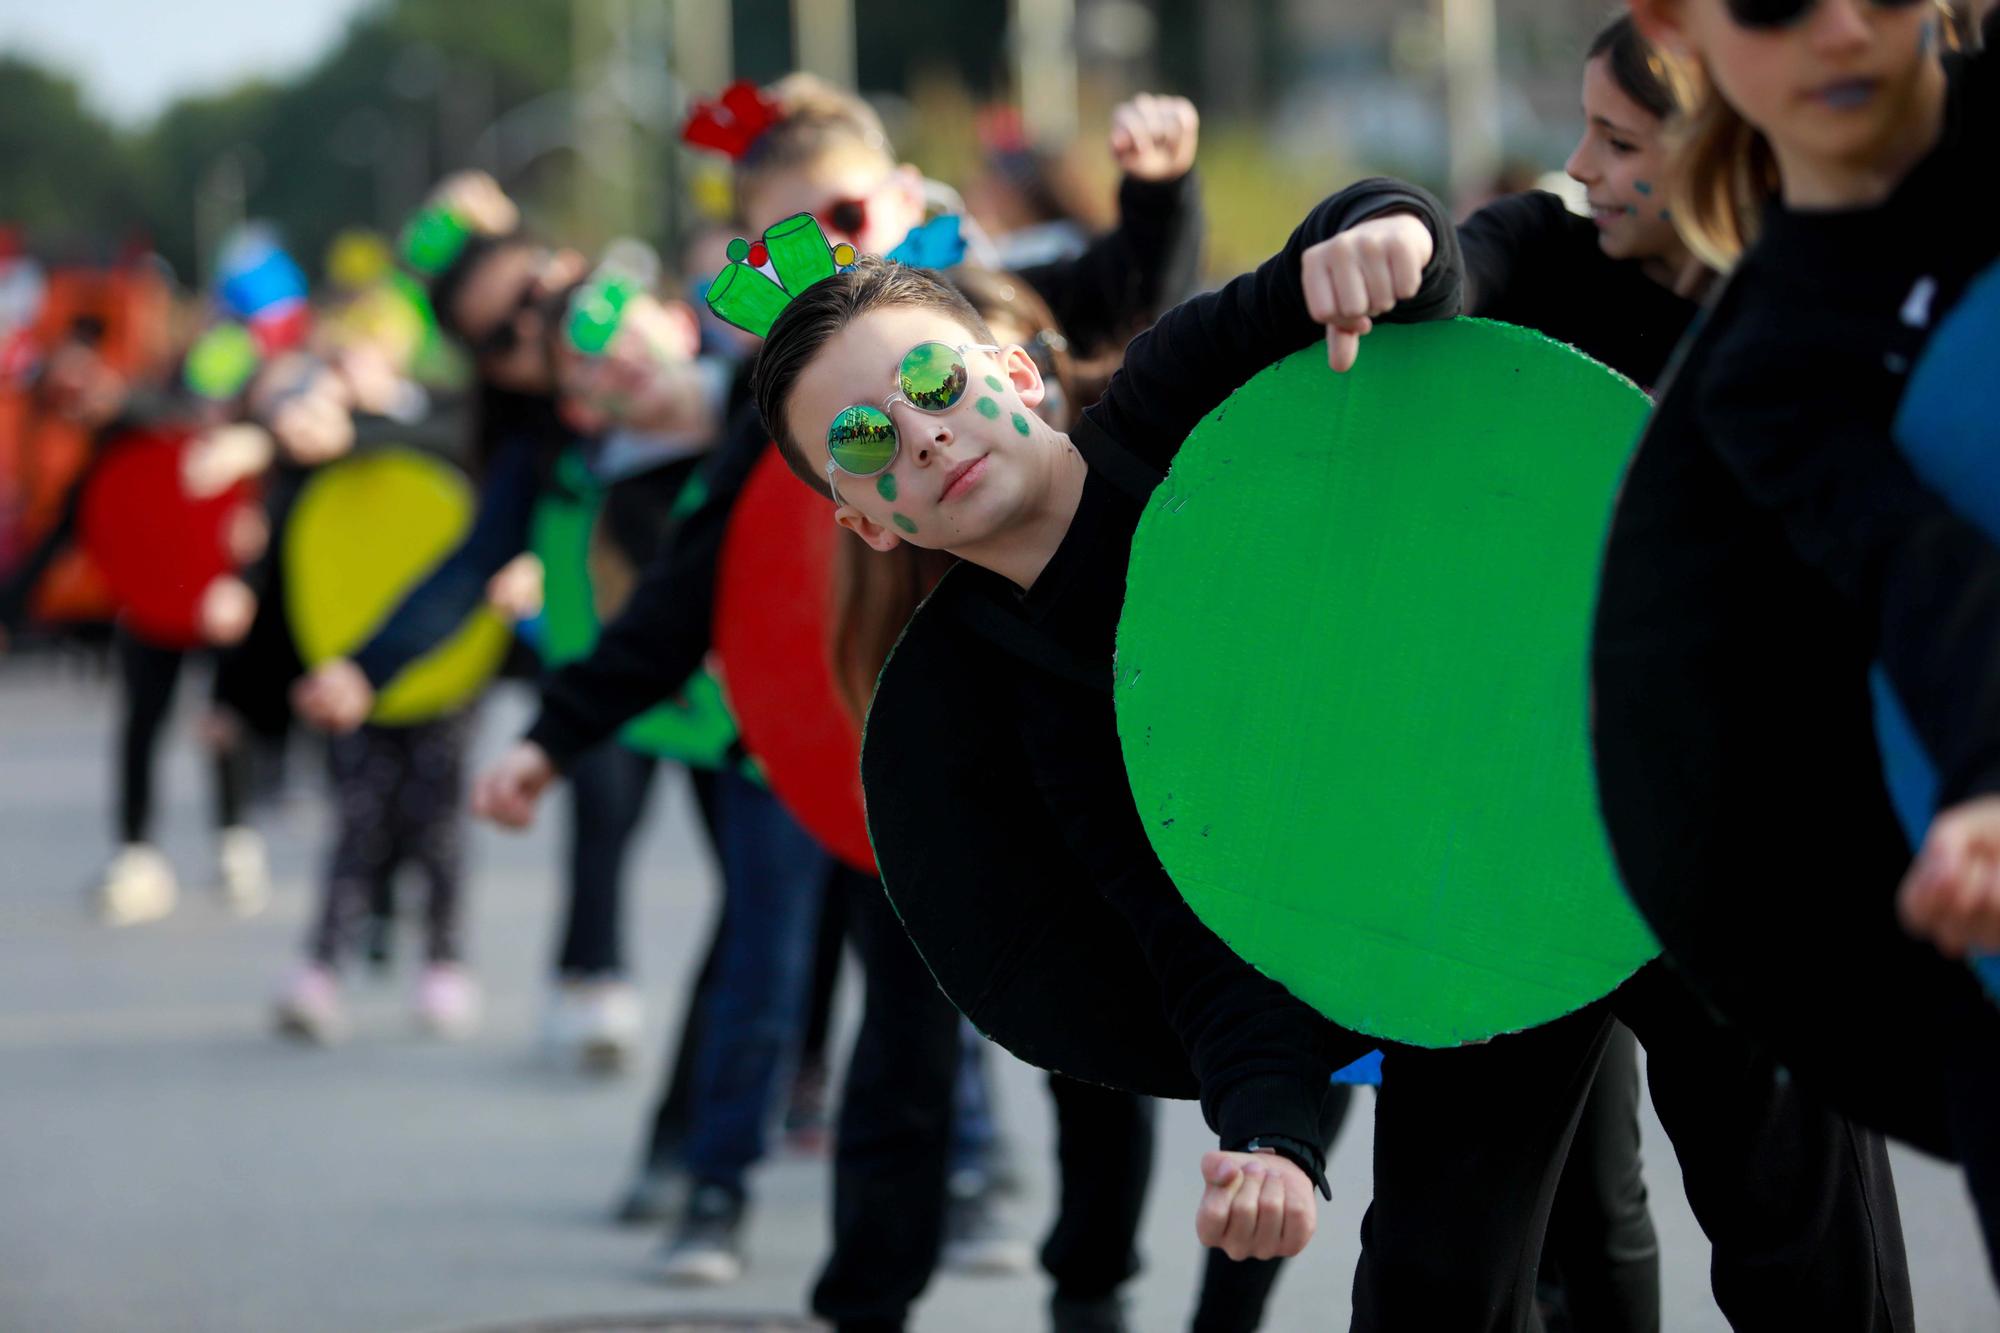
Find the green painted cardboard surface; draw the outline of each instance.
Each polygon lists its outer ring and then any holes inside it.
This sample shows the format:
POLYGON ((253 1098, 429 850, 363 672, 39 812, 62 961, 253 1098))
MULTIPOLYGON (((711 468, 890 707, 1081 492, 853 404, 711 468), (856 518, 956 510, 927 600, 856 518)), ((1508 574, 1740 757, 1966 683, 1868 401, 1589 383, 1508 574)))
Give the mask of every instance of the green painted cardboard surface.
MULTIPOLYGON (((552 668, 586 657, 594 647, 601 629, 588 563, 591 535, 602 505, 602 492, 581 459, 568 454, 558 466, 563 489, 552 489, 538 502, 533 521, 532 546, 544 565, 544 658, 552 668)), ((716 679, 705 669, 692 678, 682 695, 633 719, 620 733, 621 740, 636 750, 700 767, 719 768, 727 764, 738 734, 716 679)))
POLYGON ((1587 660, 1595 576, 1617 486, 1648 405, 1637 387, 1573 350, 1514 327, 1463 319, 1446 324, 1380 327, 1365 340, 1357 370, 1339 377, 1311 347, 1260 373, 1196 427, 1146 511, 1134 542, 1114 683, 1119 730, 1138 808, 1160 859, 1195 912, 1240 955, 1336 1022, 1371 1035, 1427 1047, 1453 1046, 1545 1023, 1606 994, 1658 951, 1618 885, 1596 809, 1587 734, 1587 660))

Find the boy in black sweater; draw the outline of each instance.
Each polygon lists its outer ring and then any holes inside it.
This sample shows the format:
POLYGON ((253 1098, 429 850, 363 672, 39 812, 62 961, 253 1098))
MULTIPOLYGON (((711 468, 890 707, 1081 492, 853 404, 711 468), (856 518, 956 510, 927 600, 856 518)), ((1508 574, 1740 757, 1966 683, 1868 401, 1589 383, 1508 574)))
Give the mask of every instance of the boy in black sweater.
MULTIPOLYGON (((961 556, 949 593, 1017 644, 1010 687, 965 698, 963 706, 1008 717, 1061 841, 1136 936, 1200 1086, 1201 1102, 1222 1150, 1205 1156, 1197 1235, 1236 1258, 1296 1255, 1311 1238, 1325 1175, 1312 1128, 1331 1072, 1381 1043, 1329 1023, 1241 961, 1194 917, 1155 859, 1129 793, 1110 703, 1112 652, 1133 533, 1146 497, 1192 427, 1254 373, 1325 334, 1332 368, 1349 369, 1373 320, 1449 318, 1460 305, 1460 256, 1450 218, 1422 191, 1383 180, 1362 182, 1319 205, 1275 258, 1221 290, 1181 305, 1128 349, 1125 369, 1068 438, 1034 416, 1045 387, 1021 348, 996 349, 980 319, 926 274, 867 262, 802 294, 775 321, 754 378, 759 407, 793 470, 833 502, 834 519, 880 550, 907 539, 961 556), (927 413, 912 405, 898 368, 925 345, 930 364, 948 361, 959 396, 927 413), (825 441, 842 430, 887 461, 876 471, 843 472, 825 441)), ((1389 1048, 1377 1120, 1376 1185, 1354 1289, 1356 1327, 1529 1327, 1535 1265, 1557 1170, 1608 1031, 1611 1004, 1603 1001, 1541 1028, 1450 1051, 1389 1048)), ((1759 1104, 1736 1096, 1735 1071, 1713 1070, 1712 1106, 1692 1106, 1697 1080, 1680 1079, 1672 1117, 1699 1159, 1686 1161, 1689 1189, 1718 1247, 1718 1298, 1768 1314, 1809 1294, 1839 1306, 1855 1327, 1897 1327, 1908 1306, 1868 1257, 1869 1226, 1851 1228, 1836 1247, 1832 1214, 1867 1216, 1841 1172, 1812 1217, 1759 1215, 1742 1193, 1767 1164, 1759 1104), (1847 1283, 1819 1268, 1806 1279, 1822 1292, 1781 1291, 1752 1256, 1811 1230, 1810 1244, 1859 1272, 1847 1283)), ((1663 1031, 1656 1063, 1699 1070, 1704 1035, 1684 1024, 1663 1031)))

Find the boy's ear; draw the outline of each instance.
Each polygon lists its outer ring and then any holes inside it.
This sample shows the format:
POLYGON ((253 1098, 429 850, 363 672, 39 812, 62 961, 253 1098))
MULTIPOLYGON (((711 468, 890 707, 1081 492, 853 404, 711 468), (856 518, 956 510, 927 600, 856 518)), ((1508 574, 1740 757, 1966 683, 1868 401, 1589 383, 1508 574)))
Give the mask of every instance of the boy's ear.
POLYGON ((1023 403, 1032 408, 1040 406, 1046 399, 1047 387, 1039 366, 1023 347, 1011 345, 1002 350, 1002 362, 1009 380, 1023 403))
POLYGON ((903 542, 900 534, 886 526, 875 522, 849 504, 838 504, 834 516, 836 523, 853 533, 874 550, 885 553, 894 549, 903 542))

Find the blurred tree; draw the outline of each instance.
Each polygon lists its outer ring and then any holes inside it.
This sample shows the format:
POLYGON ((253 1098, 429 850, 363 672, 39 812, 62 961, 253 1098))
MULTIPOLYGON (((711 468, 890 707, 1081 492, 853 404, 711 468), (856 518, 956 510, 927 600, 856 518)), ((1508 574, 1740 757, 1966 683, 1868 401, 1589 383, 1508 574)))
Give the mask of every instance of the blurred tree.
POLYGON ((0 55, 0 181, 0 222, 22 225, 37 249, 60 252, 78 245, 116 241, 140 220, 140 196, 130 176, 128 154, 114 127, 84 104, 76 82, 24 59, 0 55))
MULTIPOLYGON (((337 46, 303 74, 283 86, 255 82, 221 95, 179 100, 136 143, 149 219, 163 253, 185 277, 203 272, 213 256, 196 252, 216 239, 198 224, 206 200, 240 180, 243 214, 273 220, 301 262, 316 270, 328 242, 341 228, 361 222, 392 230, 441 172, 495 155, 503 138, 493 123, 512 111, 567 89, 570 73, 570 10, 565 0, 513 0, 502 8, 446 0, 392 0, 357 17, 337 46)), ((520 163, 492 162, 533 211, 556 206, 562 171, 524 149, 520 163)), ((549 107, 553 143, 567 143, 565 107, 549 107)))

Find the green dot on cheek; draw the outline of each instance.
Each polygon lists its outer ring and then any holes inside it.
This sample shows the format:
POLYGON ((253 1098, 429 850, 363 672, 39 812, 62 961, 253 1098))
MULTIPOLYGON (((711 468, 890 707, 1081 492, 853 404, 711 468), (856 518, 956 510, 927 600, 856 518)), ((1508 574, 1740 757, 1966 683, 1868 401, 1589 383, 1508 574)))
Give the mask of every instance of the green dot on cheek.
POLYGON ((997 419, 1001 410, 996 401, 990 398, 982 397, 977 404, 977 410, 983 416, 989 419, 997 419))
POLYGON ((985 382, 995 393, 1004 391, 1005 385, 998 377, 991 375, 985 377, 985 382))
POLYGON ((1027 419, 1018 412, 1011 415, 1012 424, 1019 434, 1025 437, 1030 434, 1030 425, 1027 419))
POLYGON ((901 513, 893 513, 892 518, 893 523, 905 533, 914 534, 918 531, 917 525, 910 519, 901 513))
POLYGON ((885 472, 877 479, 876 486, 878 493, 885 501, 894 502, 897 498, 898 491, 896 481, 893 473, 885 472))

